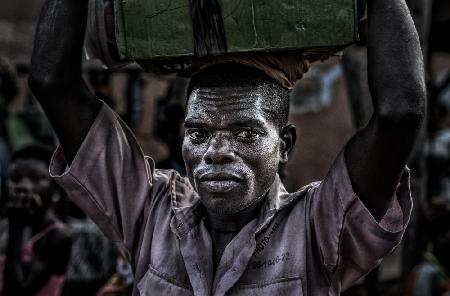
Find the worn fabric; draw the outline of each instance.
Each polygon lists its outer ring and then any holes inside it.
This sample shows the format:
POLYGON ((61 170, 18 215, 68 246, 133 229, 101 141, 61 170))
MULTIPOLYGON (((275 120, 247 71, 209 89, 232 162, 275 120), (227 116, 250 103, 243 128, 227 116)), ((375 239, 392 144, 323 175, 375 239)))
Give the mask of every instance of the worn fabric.
POLYGON ((449 170, 450 158, 450 129, 445 129, 438 132, 430 138, 427 144, 426 149, 428 160, 428 165, 430 168, 430 192, 432 196, 438 196, 450 207, 450 174, 449 170))
POLYGON ((205 225, 205 211, 189 181, 174 171, 156 170, 151 159, 145 156, 132 133, 112 110, 103 106, 70 167, 66 163, 61 148, 56 151, 50 167, 51 174, 60 185, 65 188, 72 200, 88 214, 111 239, 122 242, 129 252, 135 274, 135 295, 337 295, 370 270, 399 243, 408 221, 411 209, 411 199, 409 189, 409 174, 406 170, 396 192, 393 205, 381 222, 377 223, 353 191, 343 154, 338 156, 324 181, 310 184, 293 193, 288 193, 278 178, 272 185, 259 216, 247 224, 226 247, 216 273, 213 277, 213 254, 211 238, 205 225))
POLYGON ((186 71, 180 73, 185 76, 190 76, 210 66, 228 63, 238 63, 258 69, 262 71, 275 80, 286 89, 291 90, 295 87, 296 81, 301 79, 304 73, 308 71, 310 66, 308 60, 303 56, 301 52, 296 51, 279 53, 275 52, 261 52, 248 54, 246 53, 237 53, 218 56, 210 56, 198 58, 193 58, 192 66, 186 71))

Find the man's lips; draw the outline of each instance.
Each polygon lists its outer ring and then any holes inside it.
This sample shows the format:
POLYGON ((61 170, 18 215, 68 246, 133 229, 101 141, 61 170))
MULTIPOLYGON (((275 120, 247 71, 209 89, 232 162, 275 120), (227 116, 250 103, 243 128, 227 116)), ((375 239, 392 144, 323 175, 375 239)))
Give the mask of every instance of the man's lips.
POLYGON ((200 183, 199 185, 203 187, 208 191, 215 193, 225 193, 232 190, 237 187, 244 179, 234 174, 220 172, 217 173, 208 173, 201 175, 198 179, 200 183))
POLYGON ((239 182, 243 180, 244 179, 235 174, 222 172, 209 172, 211 173, 207 173, 200 175, 199 180, 200 182, 209 181, 234 181, 239 182))

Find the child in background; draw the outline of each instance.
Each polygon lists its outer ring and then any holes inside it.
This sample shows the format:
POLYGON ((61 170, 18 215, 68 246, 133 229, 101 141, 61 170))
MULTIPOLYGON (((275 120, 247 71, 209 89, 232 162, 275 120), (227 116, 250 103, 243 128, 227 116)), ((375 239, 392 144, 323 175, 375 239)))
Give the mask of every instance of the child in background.
POLYGON ((58 191, 56 185, 50 178, 47 168, 51 158, 51 150, 44 146, 38 145, 31 145, 17 151, 12 157, 8 172, 8 177, 6 181, 7 191, 7 211, 9 236, 4 261, 3 288, 2 295, 20 295, 59 296, 70 255, 72 240, 67 227, 59 221, 53 211, 53 207, 58 198, 58 191))

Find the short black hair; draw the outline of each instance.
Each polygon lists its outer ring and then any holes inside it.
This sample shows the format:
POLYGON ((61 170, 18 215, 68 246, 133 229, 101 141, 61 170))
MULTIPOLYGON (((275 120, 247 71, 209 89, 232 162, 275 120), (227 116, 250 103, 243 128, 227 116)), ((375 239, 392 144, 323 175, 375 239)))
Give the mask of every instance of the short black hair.
POLYGON ((263 95, 264 103, 270 106, 268 114, 271 121, 281 130, 288 123, 290 100, 290 92, 275 80, 264 72, 256 68, 236 63, 228 63, 211 66, 201 71, 192 77, 188 89, 186 106, 192 92, 196 89, 210 87, 221 87, 225 86, 230 88, 244 86, 256 89, 263 95))
POLYGON ((43 162, 47 165, 49 165, 53 154, 53 149, 50 147, 46 145, 38 143, 34 143, 36 144, 31 144, 24 147, 18 150, 13 153, 11 159, 11 163, 17 160, 24 160, 33 159, 38 160, 43 162))

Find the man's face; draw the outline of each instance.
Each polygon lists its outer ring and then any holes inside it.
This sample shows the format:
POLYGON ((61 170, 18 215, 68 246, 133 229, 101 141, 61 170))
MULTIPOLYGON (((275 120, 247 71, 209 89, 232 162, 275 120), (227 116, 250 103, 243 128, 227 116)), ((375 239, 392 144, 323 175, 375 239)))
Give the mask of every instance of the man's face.
POLYGON ((237 213, 254 204, 262 198, 275 180, 280 158, 280 138, 278 129, 264 110, 269 108, 260 93, 244 87, 229 89, 225 88, 204 88, 194 90, 189 99, 185 121, 185 133, 183 145, 183 156, 190 181, 199 195, 202 202, 208 210, 221 214, 232 214, 237 213))
POLYGON ((8 205, 9 210, 30 218, 43 213, 41 212, 50 205, 53 191, 52 182, 47 170, 47 165, 42 161, 31 159, 18 159, 9 166, 8 178, 6 182, 8 193, 8 205))

